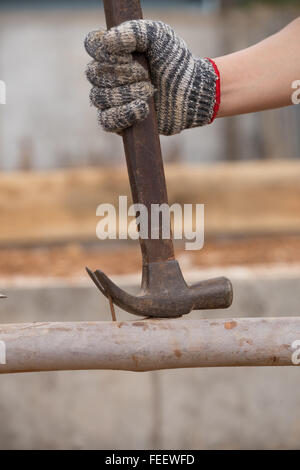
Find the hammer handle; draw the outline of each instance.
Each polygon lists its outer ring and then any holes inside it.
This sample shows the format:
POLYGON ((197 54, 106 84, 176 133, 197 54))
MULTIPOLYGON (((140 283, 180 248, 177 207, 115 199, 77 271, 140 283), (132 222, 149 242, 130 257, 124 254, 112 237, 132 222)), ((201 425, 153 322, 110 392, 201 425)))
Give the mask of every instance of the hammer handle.
MULTIPOLYGON (((159 239, 151 239, 151 204, 167 204, 168 200, 161 148, 159 137, 154 99, 152 97, 148 102, 150 110, 148 117, 144 120, 127 129, 122 133, 129 178, 133 200, 135 204, 143 204, 148 209, 148 231, 149 235, 148 239, 144 239, 140 238, 141 247, 144 265, 151 262, 164 261, 174 259, 174 250, 172 238, 163 240, 160 232, 159 239)), ((116 26, 126 21, 139 19, 143 18, 141 6, 139 0, 103 0, 106 18, 107 26, 109 28, 116 26)), ((145 54, 134 53, 134 58, 145 67, 149 69, 148 63, 145 54)))

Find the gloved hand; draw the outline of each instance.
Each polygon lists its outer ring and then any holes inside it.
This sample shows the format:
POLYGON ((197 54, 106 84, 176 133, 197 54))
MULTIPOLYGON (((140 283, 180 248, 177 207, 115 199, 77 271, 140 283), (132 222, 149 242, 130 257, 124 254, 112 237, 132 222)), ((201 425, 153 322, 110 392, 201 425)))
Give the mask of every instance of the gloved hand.
POLYGON ((220 100, 220 81, 217 68, 212 59, 201 59, 193 57, 183 40, 177 36, 171 27, 161 22, 146 20, 136 20, 126 22, 119 26, 106 31, 101 30, 89 33, 85 41, 85 46, 88 53, 94 60, 87 67, 87 77, 93 86, 90 95, 91 103, 97 107, 100 125, 107 131, 118 133, 140 120, 145 119, 149 111, 147 101, 154 93, 158 122, 159 133, 165 135, 172 135, 180 132, 184 129, 205 125, 211 123, 218 111, 220 100), (152 85, 148 80, 148 75, 146 70, 131 57, 134 51, 145 52, 148 58, 152 85))

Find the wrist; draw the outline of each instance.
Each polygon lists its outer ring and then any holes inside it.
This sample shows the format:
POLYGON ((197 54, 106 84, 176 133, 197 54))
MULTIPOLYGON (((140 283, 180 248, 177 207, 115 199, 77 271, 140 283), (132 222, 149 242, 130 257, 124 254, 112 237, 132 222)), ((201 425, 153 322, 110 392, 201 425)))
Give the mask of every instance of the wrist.
POLYGON ((218 114, 220 109, 221 101, 221 78, 219 69, 216 63, 213 59, 209 58, 206 59, 212 64, 210 65, 212 65, 217 78, 216 77, 215 92, 215 102, 213 110, 213 114, 211 119, 210 124, 214 121, 218 114))
POLYGON ((235 114, 239 114, 239 108, 243 102, 242 97, 244 93, 243 87, 244 79, 240 69, 240 63, 232 63, 232 55, 221 57, 213 59, 219 72, 220 78, 220 96, 222 97, 216 118, 231 116, 235 114))

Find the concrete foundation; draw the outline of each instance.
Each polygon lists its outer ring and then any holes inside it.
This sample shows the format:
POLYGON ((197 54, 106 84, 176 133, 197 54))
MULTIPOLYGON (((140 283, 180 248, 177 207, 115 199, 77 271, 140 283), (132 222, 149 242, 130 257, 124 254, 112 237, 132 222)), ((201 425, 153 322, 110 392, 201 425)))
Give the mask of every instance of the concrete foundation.
MULTIPOLYGON (((114 371, 66 372, 37 373, 0 376, 0 449, 7 449, 251 449, 291 449, 300 447, 300 377, 297 367, 275 368, 199 369, 164 371, 140 374, 114 371)), ((110 319, 107 302, 87 280, 65 281, 16 279, 12 281, 1 280, 1 287, 10 298, 0 303, 1 322, 98 320, 110 319)), ((249 269, 237 268, 191 273, 185 277, 191 282, 223 273, 232 279, 235 293, 234 303, 228 311, 194 312, 191 317, 273 316, 298 315, 300 299, 300 267, 281 267, 249 269)), ((133 292, 137 290, 137 276, 115 279, 125 288, 133 292)), ((131 316, 117 310, 118 319, 127 319, 131 316)))

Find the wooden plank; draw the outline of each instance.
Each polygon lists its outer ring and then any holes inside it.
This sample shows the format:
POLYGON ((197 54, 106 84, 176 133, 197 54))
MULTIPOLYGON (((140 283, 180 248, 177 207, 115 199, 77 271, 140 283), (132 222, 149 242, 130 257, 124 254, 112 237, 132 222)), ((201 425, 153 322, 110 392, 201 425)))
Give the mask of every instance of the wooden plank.
POLYGON ((102 369, 138 371, 198 367, 274 366, 289 366, 297 364, 300 349, 300 317, 283 317, 281 318, 237 318, 228 320, 212 319, 189 320, 183 319, 139 320, 128 322, 100 322, 8 324, 0 326, 0 373, 7 373, 37 371, 102 369))
MULTIPOLYGON (((210 166, 166 166, 166 172, 170 204, 205 203, 205 223, 206 235, 214 234, 260 234, 300 232, 300 162, 295 161, 279 162, 221 164, 210 166)), ((88 168, 47 172, 33 172, 4 173, 0 175, 0 244, 17 243, 54 242, 64 240, 96 240, 96 226, 99 219, 96 215, 96 209, 99 203, 111 203, 118 207, 118 195, 128 195, 131 202, 128 181, 125 168, 88 168)))

